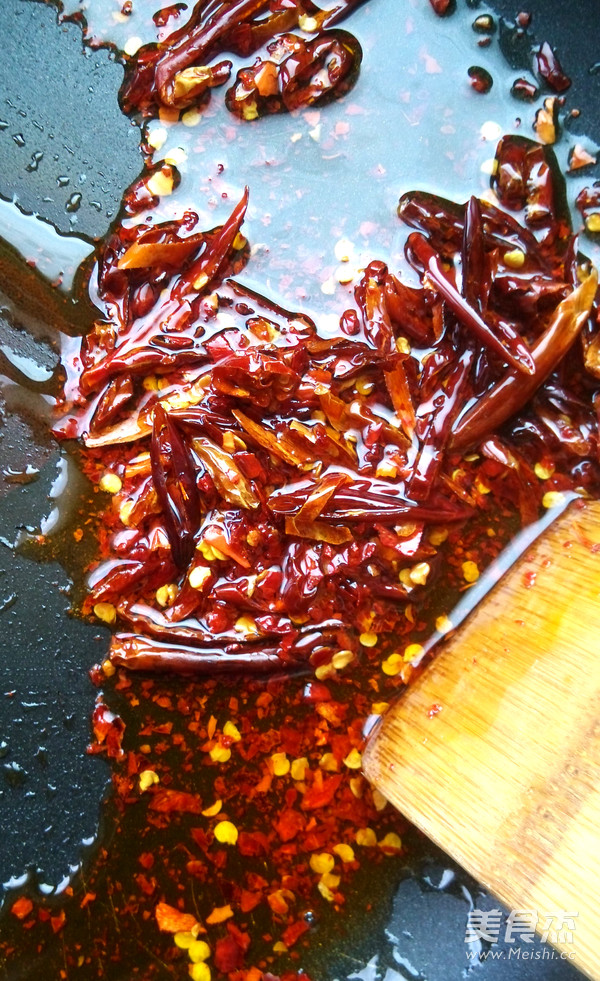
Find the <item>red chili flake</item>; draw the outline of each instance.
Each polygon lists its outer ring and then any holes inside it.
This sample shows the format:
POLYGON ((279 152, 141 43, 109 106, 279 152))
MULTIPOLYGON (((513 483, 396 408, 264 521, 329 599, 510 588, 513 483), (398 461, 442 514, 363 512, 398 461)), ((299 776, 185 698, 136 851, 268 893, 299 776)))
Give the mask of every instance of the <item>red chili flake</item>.
POLYGON ((158 926, 160 930, 172 933, 193 931, 196 932, 205 932, 194 916, 186 913, 164 902, 159 902, 155 908, 155 915, 158 926))
POLYGON ((301 936, 305 934, 310 928, 309 924, 304 920, 298 920, 288 925, 282 935, 282 940, 289 949, 297 943, 301 936))
POLYGON ((233 923, 227 923, 228 935, 218 939, 215 946, 214 959, 216 968, 225 974, 238 970, 243 966, 245 954, 251 944, 249 934, 241 932, 233 923))
POLYGON ((148 804, 149 809, 163 813, 171 813, 175 812, 182 813, 200 814, 202 810, 202 800, 196 795, 186 792, 162 787, 153 790, 148 804))
POLYGON ((270 848, 268 838, 263 832, 257 831, 253 832, 241 831, 238 838, 237 846, 240 853, 246 857, 268 855, 270 848))
POLYGON ((66 921, 66 915, 64 910, 60 910, 58 914, 50 917, 50 922, 53 933, 58 933, 63 927, 66 921))
POLYGON ((33 902, 27 897, 23 896, 16 900, 11 907, 11 913, 19 919, 24 920, 31 912, 33 908, 33 902))
POLYGON ((303 795, 300 806, 304 810, 315 810, 327 806, 332 800, 342 781, 342 775, 327 777, 323 777, 321 769, 311 772, 312 780, 311 784, 303 795))
POLYGON ((93 731, 96 742, 88 747, 88 753, 106 753, 108 757, 118 760, 123 759, 125 755, 122 749, 121 744, 125 729, 125 724, 122 719, 108 708, 100 698, 97 702, 92 718, 93 731))
POLYGON ((571 84, 571 79, 564 73, 561 65, 554 51, 548 42, 544 42, 540 47, 536 54, 536 60, 537 70, 539 74, 555 92, 562 92, 568 89, 571 84))
POLYGON ((261 893, 252 892, 243 888, 240 893, 240 908, 243 914, 251 911, 259 905, 263 898, 261 893))
POLYGON ((437 703, 432 704, 427 713, 429 718, 433 718, 437 715, 442 711, 443 707, 442 704, 437 703))
POLYGON ((307 702, 325 702, 331 699, 331 692, 325 684, 312 680, 305 685, 303 692, 303 699, 307 702))
POLYGON ((300 831, 304 829, 306 822, 305 817, 299 812, 290 807, 282 812, 275 826, 275 829, 281 841, 286 842, 293 840, 300 831))
POLYGON ((434 11, 438 16, 442 16, 446 15, 452 11, 453 7, 452 0, 430 0, 430 4, 434 11))

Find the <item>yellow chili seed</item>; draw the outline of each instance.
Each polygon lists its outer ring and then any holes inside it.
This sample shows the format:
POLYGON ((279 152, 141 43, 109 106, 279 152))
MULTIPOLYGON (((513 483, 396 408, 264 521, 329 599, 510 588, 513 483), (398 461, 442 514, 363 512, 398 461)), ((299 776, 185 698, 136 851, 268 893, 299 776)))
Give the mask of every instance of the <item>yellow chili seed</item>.
POLYGON ((356 833, 355 838, 357 845, 364 847, 374 847, 377 843, 376 835, 373 829, 369 827, 358 829, 356 833))
POLYGON ((541 480, 547 480, 553 475, 554 471, 554 464, 544 464, 538 461, 534 466, 534 471, 536 476, 541 480))
POLYGON ((163 146, 167 139, 167 131, 162 127, 158 127, 147 134, 146 142, 156 150, 159 150, 163 146))
POLYGON ((369 648, 373 647, 377 644, 378 640, 378 635, 373 632, 365 632, 360 634, 359 639, 360 643, 364 646, 369 648))
POLYGON ((397 834, 393 832, 389 832, 378 842, 379 848, 391 848, 400 850, 402 846, 401 840, 397 834))
POLYGON ((212 817, 217 815, 221 811, 222 807, 222 800, 217 800, 214 804, 205 809, 201 812, 203 816, 208 817, 212 817))
POLYGON ((158 169, 150 178, 146 183, 147 189, 152 195, 159 196, 168 196, 173 192, 174 182, 172 176, 158 169))
POLYGON ((371 707, 372 714, 381 715, 385 714, 389 707, 389 703, 385 701, 379 702, 374 702, 371 707))
POLYGON ((210 981, 211 977, 210 969, 206 963, 202 962, 192 963, 188 969, 189 975, 192 981, 210 981))
POLYGON ((305 757, 294 759, 291 763, 291 776, 294 781, 300 781, 304 780, 308 766, 308 759, 305 757))
POLYGON ((397 466, 391 460, 385 459, 378 464, 376 471, 376 476, 382 478, 396 478, 398 471, 397 466))
POLYGON ((233 628, 238 632, 246 634, 257 634, 257 627, 255 622, 251 617, 243 616, 236 621, 233 628))
MULTIPOLYGON (((181 121, 184 126, 188 127, 192 127, 198 124, 202 116, 201 112, 197 108, 193 108, 186 111, 181 117, 181 121)), ((161 119, 163 118, 161 114, 161 119)))
POLYGON ((341 879, 339 875, 329 872, 325 872, 321 877, 320 882, 321 883, 331 889, 338 889, 341 879))
POLYGON ((319 27, 318 21, 315 18, 305 14, 300 14, 298 18, 298 27, 306 33, 313 33, 317 31, 319 27))
POLYGON ((116 620, 116 609, 112 603, 101 602, 94 605, 93 610, 96 617, 108 624, 113 624, 116 620))
POLYGON ((335 896, 331 889, 323 882, 319 881, 317 887, 322 896, 329 902, 333 902, 335 900, 335 896))
POLYGON ((373 802, 375 807, 378 812, 383 810, 387 805, 388 801, 384 796, 377 788, 373 788, 372 793, 373 802))
POLYGON ((374 384, 372 381, 360 378, 355 382, 356 390, 362 395, 368 395, 372 392, 374 388, 374 384))
POLYGON ((340 262, 348 262, 350 259, 354 251, 354 246, 352 242, 346 239, 339 239, 334 248, 334 252, 336 259, 340 262))
POLYGON ((109 659, 102 662, 102 670, 105 677, 112 677, 116 672, 116 668, 109 659))
POLYGON ((248 102, 243 105, 242 108, 244 119, 248 121, 251 121, 258 118, 258 111, 256 102, 248 102))
POLYGON ((332 663, 321 665, 315 669, 315 677, 319 680, 325 680, 335 674, 335 669, 332 663))
POLYGON ((327 752, 320 757, 319 764, 320 768, 329 772, 337 772, 339 769, 338 761, 332 752, 327 752))
POLYGON ((126 41, 123 49, 126 54, 131 57, 137 52, 142 45, 143 41, 140 37, 132 36, 126 41))
POLYGON ((448 537, 449 533, 448 529, 442 528, 432 528, 429 533, 428 537, 430 544, 436 547, 442 544, 448 537))
POLYGON ((381 666, 383 673, 391 677, 397 675, 401 670, 403 663, 403 658, 399 653, 393 652, 389 657, 382 662, 381 666))
POLYGON ((467 583, 475 583, 479 578, 480 573, 477 565, 474 561, 468 560, 462 563, 462 573, 463 577, 467 583))
POLYGON ((447 615, 442 615, 437 618, 436 617, 435 626, 438 632, 443 634, 448 632, 454 628, 451 621, 447 615))
POLYGON ((225 844, 236 845, 238 838, 238 831, 236 827, 231 821, 224 820, 215 825, 214 832, 215 837, 220 843, 225 844))
POLYGON ((175 945, 181 949, 189 949, 191 945, 195 942, 195 936, 189 931, 180 931, 174 934, 173 938, 175 945))
POLYGON ((146 791, 152 786, 159 783, 159 776, 154 770, 144 770, 139 775, 139 786, 140 792, 144 793, 146 791))
POLYGON ((417 643, 407 645, 404 651, 403 658, 404 662, 408 662, 412 661, 417 658, 421 658, 424 653, 424 649, 422 645, 417 643))
POLYGON ((356 770, 361 768, 362 764, 362 758, 361 754, 356 747, 353 747, 343 761, 346 766, 350 769, 356 770))
POLYGON ((191 961, 195 964, 199 964, 205 961, 210 957, 211 951, 209 945, 203 940, 198 940, 194 939, 192 944, 189 945, 188 950, 188 955, 191 961))
POLYGON ((119 509, 119 517, 122 523, 126 526, 128 526, 130 517, 133 511, 134 504, 132 500, 128 499, 123 502, 119 509))
POLYGON ((334 654, 331 663, 336 670, 342 670, 354 661, 354 653, 350 650, 342 650, 334 654))
POLYGON ((237 728, 233 722, 227 721, 223 728, 223 734, 231 739, 235 742, 239 742, 242 738, 238 728, 237 728))
POLYGON ((212 576, 211 570, 206 566, 200 565, 194 567, 190 572, 188 578, 189 583, 192 588, 200 590, 212 576))
POLYGON ((155 595, 157 601, 160 606, 165 607, 169 606, 175 601, 177 594, 177 586, 174 584, 167 584, 158 588, 155 595))
POLYGON ((227 762, 231 757, 231 750, 227 747, 225 747, 218 742, 210 751, 209 754, 211 758, 214 762, 227 762))
POLYGON ((273 772, 275 776, 283 776, 290 772, 291 766, 290 762, 284 752, 279 752, 272 754, 271 759, 273 767, 273 772))
POLYGON ((338 843, 333 848, 333 852, 341 859, 344 864, 355 861, 355 854, 353 848, 349 844, 343 843, 338 843))
POLYGON ((99 486, 101 490, 107 493, 114 494, 118 493, 122 488, 122 482, 120 478, 117 474, 110 472, 106 472, 99 481, 99 486))
POLYGON ((365 788, 365 779, 360 775, 355 777, 350 778, 349 782, 350 788, 352 793, 355 798, 360 799, 363 797, 365 788))
POLYGON ((586 230, 594 234, 595 234, 600 232, 600 213, 594 212, 587 216, 585 222, 586 230))
POLYGON ((310 857, 309 864, 313 872, 322 875, 333 870, 335 863, 335 858, 329 853, 313 853, 310 857))
POLYGON ((520 269, 524 265, 526 257, 524 252, 516 247, 515 249, 507 251, 503 256, 505 264, 514 269, 520 269))
POLYGON ((565 502, 564 494, 558 491, 548 491, 543 495, 542 502, 543 506, 548 509, 560 506, 565 502))
POLYGON ((413 566, 409 573, 409 575, 411 582, 417 585, 425 585, 431 568, 427 562, 421 562, 413 566))

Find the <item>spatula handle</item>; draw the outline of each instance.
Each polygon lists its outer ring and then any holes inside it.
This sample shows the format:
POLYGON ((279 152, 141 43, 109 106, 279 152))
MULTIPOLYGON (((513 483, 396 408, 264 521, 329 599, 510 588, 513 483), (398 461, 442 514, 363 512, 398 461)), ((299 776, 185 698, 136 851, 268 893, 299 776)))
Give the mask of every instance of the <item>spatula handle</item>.
POLYGON ((515 565, 438 654, 427 670, 388 713, 365 752, 364 763, 367 776, 404 814, 510 908, 537 911, 541 931, 546 912, 575 912, 575 931, 548 939, 589 977, 600 980, 600 503, 575 503, 556 522, 515 565), (442 707, 436 715, 430 711, 434 704, 442 707))

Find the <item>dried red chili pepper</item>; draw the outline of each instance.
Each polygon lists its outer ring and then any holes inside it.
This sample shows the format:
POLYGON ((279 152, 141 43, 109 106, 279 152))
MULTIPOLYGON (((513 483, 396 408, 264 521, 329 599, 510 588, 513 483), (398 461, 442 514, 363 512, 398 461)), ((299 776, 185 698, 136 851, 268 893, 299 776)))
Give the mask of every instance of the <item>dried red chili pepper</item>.
POLYGON ((189 451, 175 425, 159 402, 155 405, 152 437, 150 449, 152 475, 168 536, 175 565, 180 569, 187 568, 194 549, 194 537, 199 527, 200 507, 194 469, 189 451))
POLYGON ((362 55, 358 42, 345 32, 320 33, 309 42, 292 34, 283 34, 266 47, 270 59, 258 59, 253 66, 239 69, 235 85, 226 92, 226 105, 231 112, 243 119, 252 120, 267 114, 304 108, 334 97, 339 97, 348 91, 356 79, 362 55))
POLYGON ((598 277, 594 270, 584 282, 559 305, 545 332, 531 349, 536 371, 528 380, 513 371, 508 371, 499 383, 494 387, 458 420, 450 443, 454 448, 472 445, 488 433, 497 428, 526 403, 540 385, 561 360, 572 345, 587 319, 597 291, 598 277))
MULTIPOLYGON (((297 0, 276 7, 268 0, 236 0, 229 4, 207 4, 201 0, 196 4, 189 21, 160 44, 144 46, 131 61, 121 93, 121 101, 125 112, 136 110, 150 113, 158 104, 180 109, 198 101, 209 88, 223 84, 229 76, 232 62, 224 61, 209 67, 208 62, 219 53, 228 50, 247 57, 273 38, 285 36, 273 44, 280 50, 291 45, 285 38, 286 32, 303 25, 304 9, 297 0)), ((341 82, 358 66, 360 48, 355 39, 346 34, 342 39, 336 36, 320 36, 308 42, 295 38, 285 65, 278 69, 279 58, 239 72, 237 84, 227 98, 232 110, 243 116, 246 99, 241 87, 256 85, 255 92, 262 99, 274 95, 275 76, 280 76, 280 96, 286 109, 310 104, 323 95, 337 91, 341 82), (321 71, 327 72, 328 81, 325 85, 321 71)), ((315 10, 315 16, 310 18, 317 30, 333 26, 364 0, 345 0, 327 11, 315 10)))
POLYGON ((504 325, 503 337, 504 343, 488 326, 478 313, 466 303, 442 267, 439 257, 424 237, 416 233, 412 233, 407 240, 407 249, 425 269, 432 283, 439 291, 461 322, 476 334, 492 350, 521 373, 532 375, 534 368, 530 352, 520 339, 516 331, 508 325, 504 325))
MULTIPOLYGON (((585 324, 587 350, 593 352, 594 328, 589 319, 596 289, 593 277, 577 289, 577 254, 556 211, 553 179, 544 177, 545 224, 534 234, 514 216, 474 198, 464 207, 420 192, 402 197, 398 214, 419 231, 408 238, 422 286, 409 288, 380 261, 370 262, 354 292, 354 308, 343 313, 339 337, 322 336, 311 318, 287 311, 223 276, 230 265, 247 205, 246 193, 222 228, 200 233, 190 213, 177 222, 117 229, 102 254, 91 290, 104 320, 69 358, 66 394, 72 401, 62 432, 81 432, 97 463, 108 453, 122 485, 108 513, 100 565, 89 576, 93 600, 114 603, 121 627, 111 646, 114 663, 135 668, 203 673, 295 671, 309 665, 325 678, 357 657, 388 649, 408 627, 403 612, 410 593, 427 595, 442 567, 426 527, 464 523, 483 500, 477 468, 502 467, 505 477, 487 488, 502 504, 509 498, 529 521, 541 498, 532 491, 529 456, 508 442, 499 456, 497 427, 519 410, 515 439, 525 440, 533 457, 553 452, 562 432, 561 460, 589 484, 594 478, 596 411, 563 355, 585 324), (457 450, 489 436, 484 462, 457 466, 457 450), (511 366, 529 358, 535 374, 530 377, 511 366)), ((526 220, 537 192, 528 185, 530 170, 550 164, 529 141, 505 139, 497 151, 506 168, 497 187, 501 203, 526 220), (515 161, 514 185, 508 179, 509 161, 515 161)))

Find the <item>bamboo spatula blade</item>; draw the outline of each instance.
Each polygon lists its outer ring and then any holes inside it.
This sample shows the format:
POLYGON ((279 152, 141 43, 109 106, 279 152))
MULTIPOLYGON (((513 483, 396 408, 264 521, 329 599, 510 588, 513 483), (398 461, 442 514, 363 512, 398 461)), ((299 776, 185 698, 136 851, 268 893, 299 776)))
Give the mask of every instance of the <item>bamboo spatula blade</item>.
POLYGON ((591 978, 600 979, 600 502, 571 505, 505 576, 442 649, 418 681, 393 706, 370 741, 363 759, 366 775, 397 808, 510 908, 537 911, 540 917, 554 910, 577 913, 572 940, 558 937, 555 945, 591 978))

